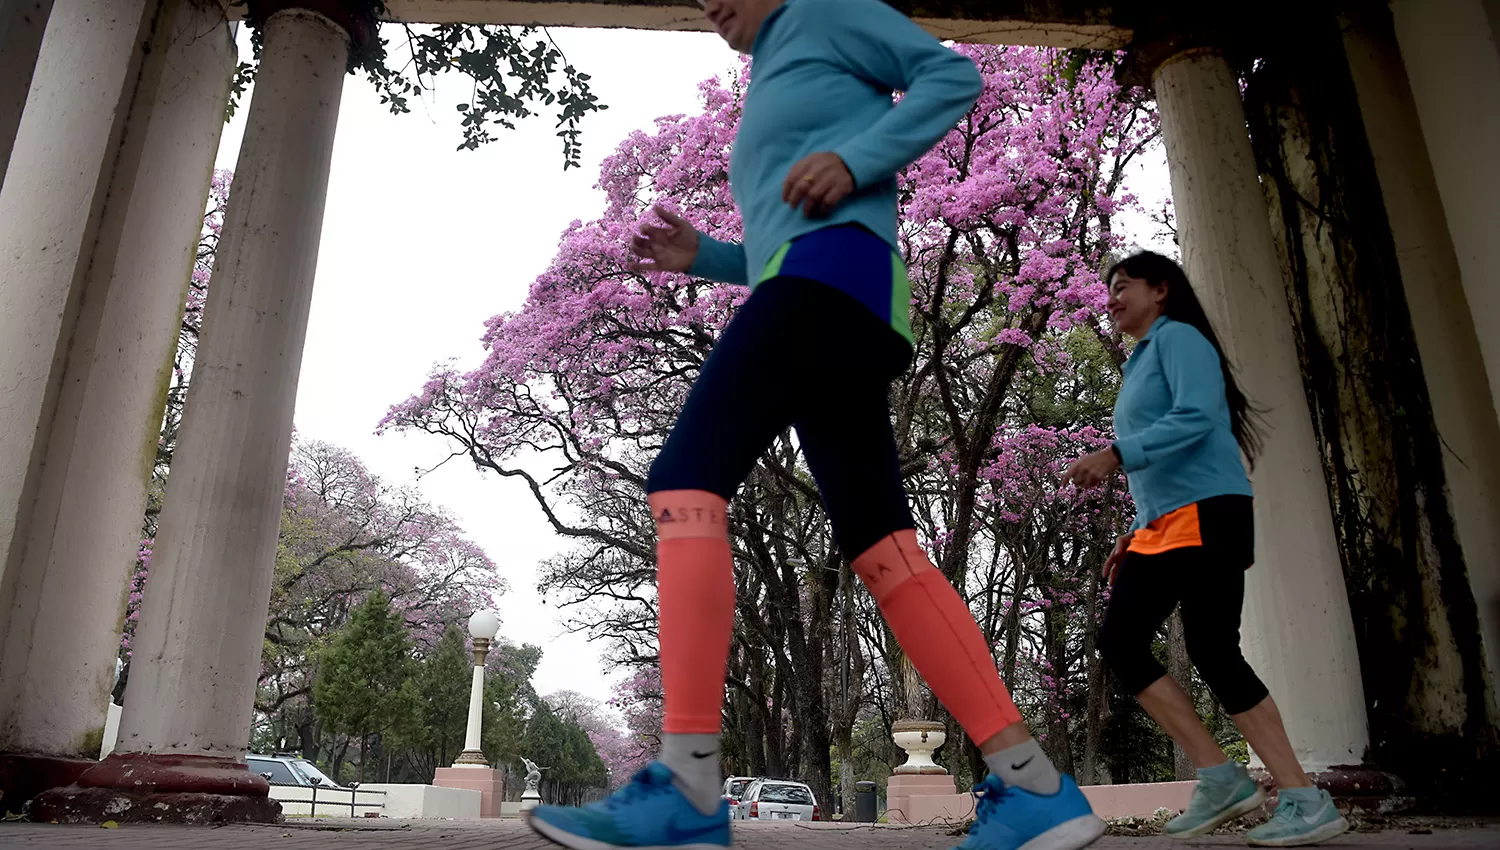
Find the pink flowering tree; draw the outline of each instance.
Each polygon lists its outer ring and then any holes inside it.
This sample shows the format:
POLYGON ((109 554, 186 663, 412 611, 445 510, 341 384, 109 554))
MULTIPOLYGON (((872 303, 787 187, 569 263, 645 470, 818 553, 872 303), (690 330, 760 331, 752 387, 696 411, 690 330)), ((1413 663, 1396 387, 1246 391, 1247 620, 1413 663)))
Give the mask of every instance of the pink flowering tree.
POLYGON ((310 702, 318 657, 371 592, 383 592, 413 638, 418 657, 434 651, 448 627, 461 625, 476 608, 489 607, 507 589, 492 560, 442 511, 426 503, 414 489, 387 484, 369 472, 353 454, 328 444, 297 440, 293 446, 264 646, 257 708, 269 723, 301 743, 304 753, 315 752, 321 743, 316 714, 310 702))
POLYGON ((1094 646, 1108 588, 1101 586, 1098 563, 1132 512, 1122 476, 1111 477, 1103 488, 1085 490, 1060 486, 1061 473, 1072 459, 1108 445, 1108 436, 1090 426, 1064 428, 1035 425, 1003 429, 996 437, 997 454, 980 472, 990 485, 981 497, 990 520, 987 531, 991 557, 977 566, 969 584, 981 622, 989 624, 1000 658, 1002 674, 1057 762, 1095 779, 1102 743, 1098 721, 1089 719, 1103 713, 1104 671, 1094 646), (1085 745, 1075 753, 1075 733, 1079 733, 1085 745))
POLYGON ((620 715, 623 721, 623 729, 601 755, 611 769, 613 781, 618 785, 655 757, 659 751, 662 728, 663 710, 660 672, 656 666, 640 667, 614 686, 612 698, 605 704, 620 715))
POLYGON ((154 537, 156 530, 156 520, 161 508, 166 475, 171 463, 182 421, 182 416, 199 337, 201 332, 208 285, 223 225, 233 173, 224 169, 216 169, 213 174, 199 242, 188 286, 167 393, 143 536, 154 537))
MULTIPOLYGON (((985 77, 985 94, 956 130, 902 176, 901 249, 911 272, 916 363, 893 389, 895 425, 921 534, 945 575, 965 592, 998 647, 1009 639, 998 598, 1047 595, 1054 606, 1073 606, 1061 577, 1039 581, 1044 538, 1065 539, 1063 560, 1080 573, 1102 560, 1126 504, 1056 492, 1041 470, 1006 483, 1020 463, 1063 463, 1066 451, 1098 443, 1107 425, 1124 349, 1099 318, 1106 290, 1099 278, 1108 256, 1125 245, 1115 220, 1135 203, 1123 181, 1129 166, 1157 137, 1155 114, 1116 86, 1108 59, 1027 48, 965 47, 985 77), (1039 434, 1057 436, 1047 451, 1039 434)), ((599 183, 607 202, 600 218, 572 223, 521 310, 487 320, 482 363, 471 369, 440 367, 416 395, 393 407, 380 428, 436 434, 483 471, 516 480, 531 492, 544 519, 578 545, 545 566, 542 588, 575 613, 575 625, 611 642, 615 660, 647 666, 655 662, 653 531, 643 498, 645 473, 714 340, 746 291, 678 275, 639 275, 625 269, 627 236, 659 201, 718 238, 736 239, 741 225, 725 180, 745 77, 702 84, 702 113, 666 117, 627 138, 604 163, 599 183)), ((854 712, 911 704, 899 674, 901 653, 868 599, 839 597, 839 570, 851 553, 837 552, 795 443, 783 438, 762 457, 735 504, 733 529, 738 603, 727 718, 748 745, 743 767, 757 773, 802 772, 822 797, 829 792, 830 704, 843 688, 850 651, 871 667, 852 681, 854 712)), ((1033 690, 1067 694, 1029 660, 1045 620, 1044 608, 1017 609, 1015 674, 1033 690)), ((1030 712, 1051 704, 1038 695, 1030 712)))
MULTIPOLYGON (((615 696, 604 703, 571 691, 563 691, 546 697, 546 701, 560 717, 577 725, 586 733, 596 752, 608 770, 612 787, 618 787, 627 781, 655 755, 658 740, 655 734, 645 740, 631 725, 640 709, 634 702, 638 695, 631 686, 641 678, 640 673, 615 688, 615 696), (622 723, 620 707, 622 694, 630 701, 622 723)), ((659 706, 659 683, 657 689, 657 705, 659 706)))

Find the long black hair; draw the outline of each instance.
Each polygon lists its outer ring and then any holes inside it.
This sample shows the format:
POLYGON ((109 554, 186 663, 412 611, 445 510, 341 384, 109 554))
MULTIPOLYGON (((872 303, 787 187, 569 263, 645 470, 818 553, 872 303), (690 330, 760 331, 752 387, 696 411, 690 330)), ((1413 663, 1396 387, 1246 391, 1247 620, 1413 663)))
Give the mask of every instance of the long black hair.
POLYGON ((1163 313, 1170 319, 1193 326, 1209 341, 1219 356, 1230 414, 1232 431, 1252 468, 1262 447, 1258 410, 1249 401, 1236 382, 1231 364, 1220 343, 1204 310, 1181 267, 1171 259, 1151 251, 1141 251, 1115 263, 1104 276, 1105 285, 1110 285, 1116 273, 1122 271, 1129 277, 1146 281, 1154 286, 1165 286, 1167 293, 1163 306, 1163 313))

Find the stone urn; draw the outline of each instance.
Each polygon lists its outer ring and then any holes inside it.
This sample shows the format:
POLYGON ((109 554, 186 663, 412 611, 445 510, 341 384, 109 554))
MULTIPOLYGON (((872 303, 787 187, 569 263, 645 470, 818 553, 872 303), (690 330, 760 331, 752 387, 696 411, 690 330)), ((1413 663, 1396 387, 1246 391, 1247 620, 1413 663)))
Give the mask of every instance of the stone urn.
POLYGON ((946 733, 944 724, 935 721, 903 719, 894 722, 892 726, 893 741, 908 754, 908 760, 893 771, 897 775, 947 775, 946 769, 935 763, 932 758, 934 751, 946 742, 946 733))

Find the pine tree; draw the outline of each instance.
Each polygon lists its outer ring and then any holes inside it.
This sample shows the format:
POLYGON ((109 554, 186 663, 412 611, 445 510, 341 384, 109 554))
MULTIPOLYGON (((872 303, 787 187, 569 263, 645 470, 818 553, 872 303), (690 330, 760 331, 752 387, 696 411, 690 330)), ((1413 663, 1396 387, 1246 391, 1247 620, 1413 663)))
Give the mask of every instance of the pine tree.
POLYGON ((543 796, 551 802, 574 806, 585 801, 585 792, 604 788, 608 782, 608 773, 586 731, 570 718, 561 717, 542 699, 535 703, 523 737, 522 753, 548 769, 544 775, 547 791, 543 796))
POLYGON ((458 627, 450 625, 432 652, 414 667, 413 681, 419 700, 416 724, 396 730, 395 745, 404 753, 418 773, 430 779, 433 769, 449 765, 462 750, 466 733, 472 671, 472 658, 467 649, 464 634, 458 627))
POLYGON ((348 626, 338 635, 323 656, 314 692, 316 710, 329 731, 357 737, 361 744, 359 781, 364 782, 366 757, 371 737, 378 733, 412 729, 418 722, 420 699, 413 681, 412 643, 403 620, 393 612, 386 594, 376 591, 355 611, 348 626))

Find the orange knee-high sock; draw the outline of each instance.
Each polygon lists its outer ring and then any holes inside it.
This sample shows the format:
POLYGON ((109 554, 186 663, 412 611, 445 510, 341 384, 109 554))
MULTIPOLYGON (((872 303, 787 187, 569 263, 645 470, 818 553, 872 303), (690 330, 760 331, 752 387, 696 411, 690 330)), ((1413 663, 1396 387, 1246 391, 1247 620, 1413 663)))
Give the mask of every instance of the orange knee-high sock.
POLYGON ((660 663, 664 695, 664 732, 684 734, 720 734, 726 668, 733 627, 735 595, 727 527, 727 500, 713 493, 696 489, 654 492, 648 498, 658 532, 657 548, 660 663))
POLYGON ((994 660, 972 615, 951 583, 937 570, 920 547, 913 529, 892 532, 852 561, 852 568, 867 585, 901 646, 932 691, 976 743, 984 743, 1005 727, 1021 722, 1021 716, 999 676, 994 660))

